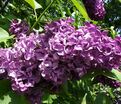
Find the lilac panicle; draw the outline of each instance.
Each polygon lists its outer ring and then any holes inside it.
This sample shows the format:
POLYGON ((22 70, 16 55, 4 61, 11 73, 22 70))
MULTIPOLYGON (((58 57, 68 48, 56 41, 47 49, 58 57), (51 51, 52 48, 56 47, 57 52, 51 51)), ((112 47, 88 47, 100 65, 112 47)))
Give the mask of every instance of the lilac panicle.
POLYGON ((8 60, 10 60, 8 70, 7 68, 8 72, 8 75, 11 80, 12 84, 12 89, 19 92, 19 93, 23 93, 24 91, 28 90, 29 87, 34 87, 34 85, 40 81, 40 73, 38 69, 38 63, 37 65, 38 61, 36 60, 35 51, 35 50, 38 46, 39 40, 36 38, 40 37, 36 34, 32 33, 29 36, 23 37, 18 41, 15 42, 14 46, 15 47, 11 49, 11 53, 10 51, 8 55, 8 60))
POLYGON ((9 30, 11 35, 14 35, 18 38, 25 36, 26 36, 26 34, 30 29, 30 27, 29 27, 27 22, 25 21, 23 21, 19 22, 19 21, 15 19, 15 21, 14 19, 10 25, 10 29, 9 30))
POLYGON ((105 16, 106 12, 104 8, 104 4, 102 0, 83 0, 85 7, 90 18, 93 20, 99 21, 104 19, 104 14, 105 16))
MULTIPOLYGON (((72 27, 70 23, 67 23, 67 25, 70 29, 71 26, 73 29, 73 31, 68 31, 68 28, 66 32, 59 32, 61 31, 60 27, 64 24, 60 24, 64 20, 60 20, 55 23, 55 24, 59 24, 59 26, 51 27, 51 24, 47 25, 47 26, 50 26, 50 28, 48 27, 49 31, 51 30, 51 34, 52 36, 53 37, 49 38, 49 46, 50 50, 56 53, 60 57, 63 62, 67 63, 67 64, 69 68, 72 72, 77 72, 80 77, 81 77, 85 74, 83 73, 87 73, 95 69, 95 70, 99 70, 104 69, 110 70, 113 68, 119 69, 121 57, 119 41, 120 37, 119 37, 115 39, 111 39, 110 37, 106 36, 105 35, 109 32, 105 30, 106 31, 101 32, 101 27, 94 24, 90 24, 89 22, 85 22, 85 26, 80 26, 79 29, 75 30, 76 29, 72 27), (55 30, 55 28, 58 28, 56 32, 53 32, 52 30, 55 30), (77 59, 78 64, 77 65, 74 61, 77 59)), ((46 34, 49 35, 48 32, 48 30, 46 30, 46 34)), ((51 23, 54 24, 53 22, 51 23)))
POLYGON ((59 91, 61 85, 65 83, 69 78, 72 80, 79 80, 86 74, 92 71, 101 70, 105 69, 109 71, 114 67, 117 71, 121 63, 121 37, 117 36, 113 39, 107 36, 108 32, 107 30, 101 32, 101 27, 94 24, 90 24, 89 22, 85 22, 85 26, 81 26, 77 29, 71 24, 75 21, 71 18, 66 19, 61 19, 54 22, 48 23, 50 24, 45 25, 44 30, 45 28, 45 33, 41 34, 32 32, 27 36, 25 35, 28 30, 28 26, 26 22, 22 22, 20 23, 16 20, 12 21, 10 30, 11 34, 15 34, 19 39, 15 41, 14 47, 4 49, 0 48, 0 79, 10 79, 11 83, 12 89, 20 94, 25 94, 26 98, 31 101, 32 104, 36 103, 40 104, 40 101, 43 94, 43 90, 38 89, 42 87, 52 90, 55 93, 59 91))

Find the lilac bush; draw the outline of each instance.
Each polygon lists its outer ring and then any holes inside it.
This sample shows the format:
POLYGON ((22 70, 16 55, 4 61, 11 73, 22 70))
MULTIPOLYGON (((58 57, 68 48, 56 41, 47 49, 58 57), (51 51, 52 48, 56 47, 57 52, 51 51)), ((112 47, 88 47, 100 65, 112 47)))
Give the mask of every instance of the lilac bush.
POLYGON ((28 100, 30 100, 32 104, 36 103, 39 104, 44 91, 41 89, 45 88, 50 89, 52 92, 57 93, 62 85, 66 83, 67 79, 75 80, 79 80, 85 75, 92 71, 97 70, 101 70, 105 69, 109 71, 113 68, 118 69, 120 65, 121 57, 121 38, 117 36, 115 39, 113 39, 107 36, 108 32, 107 30, 101 32, 101 27, 94 24, 90 24, 89 22, 85 22, 85 26, 81 26, 77 29, 71 24, 75 21, 71 18, 61 19, 46 25, 45 24, 44 30, 45 28, 45 33, 41 34, 32 32, 28 36, 24 35, 28 32, 26 22, 21 22, 20 25, 16 19, 11 24, 10 34, 15 34, 20 39, 15 41, 14 46, 9 48, 4 49, 0 49, 0 79, 6 78, 10 79, 11 83, 12 89, 20 94, 24 94, 28 100))

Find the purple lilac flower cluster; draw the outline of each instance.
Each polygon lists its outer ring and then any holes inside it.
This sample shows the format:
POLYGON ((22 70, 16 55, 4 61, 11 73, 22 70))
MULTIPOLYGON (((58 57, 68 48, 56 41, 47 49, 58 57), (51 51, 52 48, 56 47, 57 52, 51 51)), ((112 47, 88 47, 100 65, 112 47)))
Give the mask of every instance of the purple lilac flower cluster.
POLYGON ((29 34, 31 35, 22 38, 14 44, 14 48, 10 50, 12 51, 10 53, 9 51, 8 60, 10 60, 9 64, 9 68, 7 68, 8 72, 8 76, 10 77, 12 83, 12 87, 14 91, 15 90, 19 92, 23 92, 27 90, 30 87, 34 87, 34 85, 40 81, 40 72, 38 70, 38 66, 37 62, 38 63, 35 56, 35 49, 38 45, 38 42, 41 40, 38 40, 38 35, 33 33, 29 34))
POLYGON ((1 49, 0 47, 0 80, 3 79, 7 78, 7 72, 5 68, 7 67, 8 63, 6 59, 7 55, 6 53, 8 52, 10 48, 6 49, 1 49), (5 54, 6 54, 6 55, 5 56, 5 54))
POLYGON ((104 8, 104 4, 102 0, 83 0, 85 7, 90 18, 93 20, 99 21, 104 19, 104 14, 105 16, 106 12, 104 8))
MULTIPOLYGON (((21 30, 17 34, 18 40, 15 41, 14 47, 4 49, 0 49, 0 79, 6 78, 11 80, 12 89, 16 91, 20 94, 24 94, 28 100, 30 100, 32 104, 40 104, 41 98, 44 92, 42 88, 49 89, 53 92, 57 93, 61 85, 65 83, 68 79, 75 80, 79 80, 86 74, 94 70, 100 70, 105 69, 110 70, 113 68, 118 69, 120 65, 121 57, 121 38, 117 36, 115 40, 105 35, 109 32, 107 31, 101 32, 101 27, 94 24, 90 24, 89 22, 85 22, 85 26, 81 26, 76 30, 74 26, 70 25, 75 21, 71 18, 61 19, 46 25, 44 28, 46 32, 42 34, 31 32, 28 37, 27 35, 21 36, 21 30)), ((16 31, 11 27, 10 31, 13 31, 12 34, 16 31)), ((17 24, 14 20, 12 24, 17 24)), ((19 26, 16 27, 19 28, 19 26)))
MULTIPOLYGON (((53 52, 55 52, 62 58, 63 62, 66 62, 70 70, 71 70, 78 73, 76 74, 79 78, 83 76, 84 73, 87 73, 95 69, 102 70, 100 69, 105 69, 110 70, 113 68, 119 69, 121 57, 120 48, 120 37, 117 36, 115 40, 110 38, 110 37, 105 36, 108 32, 109 31, 105 31, 101 32, 101 27, 94 24, 91 24, 87 22, 85 22, 85 26, 80 26, 78 30, 74 30, 76 29, 74 27, 70 25, 70 27, 72 31, 65 31, 64 33, 60 32, 59 28, 58 30, 55 34, 54 32, 53 35, 49 40, 48 43, 49 41, 50 50, 53 52)), ((65 25, 63 21, 66 21, 64 20, 59 20, 62 22, 58 22, 56 23, 60 25, 58 26, 65 25)), ((49 25, 48 26, 49 30, 52 30, 52 32, 54 28, 50 25, 54 24, 52 23, 49 25)), ((65 26, 64 30, 66 30, 66 28, 69 29, 66 27, 65 26)), ((57 28, 56 26, 55 28, 57 28)))
POLYGON ((17 20, 13 20, 11 24, 10 25, 10 30, 9 28, 10 34, 14 35, 18 38, 25 36, 25 35, 30 29, 30 27, 29 27, 27 22, 25 21, 21 21, 21 22, 17 20))
MULTIPOLYGON (((36 49, 39 47, 39 49, 41 49, 43 45, 39 45, 39 43, 42 43, 42 37, 44 36, 37 34, 39 33, 33 34, 35 33, 32 33, 28 36, 21 37, 18 41, 16 41, 13 48, 0 49, 0 68, 0 79, 6 78, 12 80, 11 81, 11 85, 13 90, 18 92, 20 94, 25 94, 28 100, 30 98, 31 103, 33 104, 37 103, 40 104, 40 100, 42 99, 37 99, 37 96, 33 102, 32 100, 32 96, 30 97, 28 96, 33 95, 34 98, 34 95, 33 93, 36 92, 35 88, 34 90, 36 84, 37 84, 41 81, 39 80, 43 80, 41 76, 41 74, 38 67, 40 62, 42 61, 38 61, 38 57, 36 52, 35 54, 36 49), (6 74, 6 77, 5 76, 6 74)), ((37 95, 39 98, 43 94, 41 90, 38 93, 38 90, 37 90, 37 94, 34 94, 37 95)))

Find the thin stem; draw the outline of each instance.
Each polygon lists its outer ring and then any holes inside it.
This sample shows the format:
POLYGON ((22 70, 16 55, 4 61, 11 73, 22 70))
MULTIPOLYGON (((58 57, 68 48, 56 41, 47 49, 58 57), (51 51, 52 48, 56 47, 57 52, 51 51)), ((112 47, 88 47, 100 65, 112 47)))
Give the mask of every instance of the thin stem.
POLYGON ((37 13, 35 8, 34 11, 36 20, 37 22, 37 13))
POLYGON ((28 32, 27 35, 30 33, 37 24, 41 18, 45 13, 51 6, 55 0, 53 0, 47 7, 41 14, 38 18, 37 21, 36 21, 28 32))

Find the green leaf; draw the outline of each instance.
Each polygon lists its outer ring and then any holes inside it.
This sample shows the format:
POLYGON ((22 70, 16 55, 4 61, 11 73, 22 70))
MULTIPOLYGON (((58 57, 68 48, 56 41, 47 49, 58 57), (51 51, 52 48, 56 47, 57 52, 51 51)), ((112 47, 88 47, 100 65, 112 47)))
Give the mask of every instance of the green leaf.
POLYGON ((53 102, 53 100, 57 99, 57 98, 56 94, 52 95, 48 94, 50 93, 45 93, 42 98, 42 103, 45 104, 45 103, 48 104, 52 104, 53 102))
POLYGON ((31 104, 29 102, 25 100, 24 96, 20 96, 15 92, 11 90, 10 91, 5 94, 4 94, 2 98, 0 98, 0 104, 31 104))
POLYGON ((51 0, 36 0, 42 7, 44 10, 51 2, 51 0))
POLYGON ((86 102, 87 92, 84 96, 81 104, 88 104, 86 102))
POLYGON ((113 104, 111 100, 108 96, 103 93, 99 93, 97 96, 95 101, 94 104, 113 104))
MULTIPOLYGON (((6 93, 11 90, 11 85, 9 80, 0 80, 0 98, 6 93)), ((1 104, 1 103, 0 102, 0 104, 1 104)))
POLYGON ((82 2, 81 3, 81 4, 75 0, 71 0, 76 7, 78 9, 85 19, 89 20, 89 18, 85 8, 82 2))
POLYGON ((33 9, 38 9, 43 7, 34 0, 25 0, 33 9))
POLYGON ((0 98, 0 104, 8 104, 12 101, 11 100, 10 96, 6 95, 5 94, 1 100, 0 98))
POLYGON ((10 25, 10 21, 8 19, 4 18, 0 19, 0 27, 6 30, 7 31, 9 31, 10 25))
POLYGON ((113 69, 110 71, 105 71, 104 70, 103 75, 107 77, 118 81, 121 82, 121 72, 117 71, 119 70, 113 69))
POLYGON ((0 104, 9 104, 10 101, 11 103, 11 98, 10 97, 6 95, 11 89, 10 85, 10 81, 8 80, 0 80, 0 104))
POLYGON ((9 35, 7 31, 0 27, 0 42, 7 40, 5 39, 9 37, 9 35))
POLYGON ((11 84, 9 80, 0 80, 0 104, 31 104, 27 101, 26 101, 23 95, 21 96, 19 96, 16 92, 11 89, 11 84))
POLYGON ((9 36, 9 33, 7 31, 0 27, 0 42, 6 42, 8 39, 12 39, 14 36, 15 35, 9 36))

